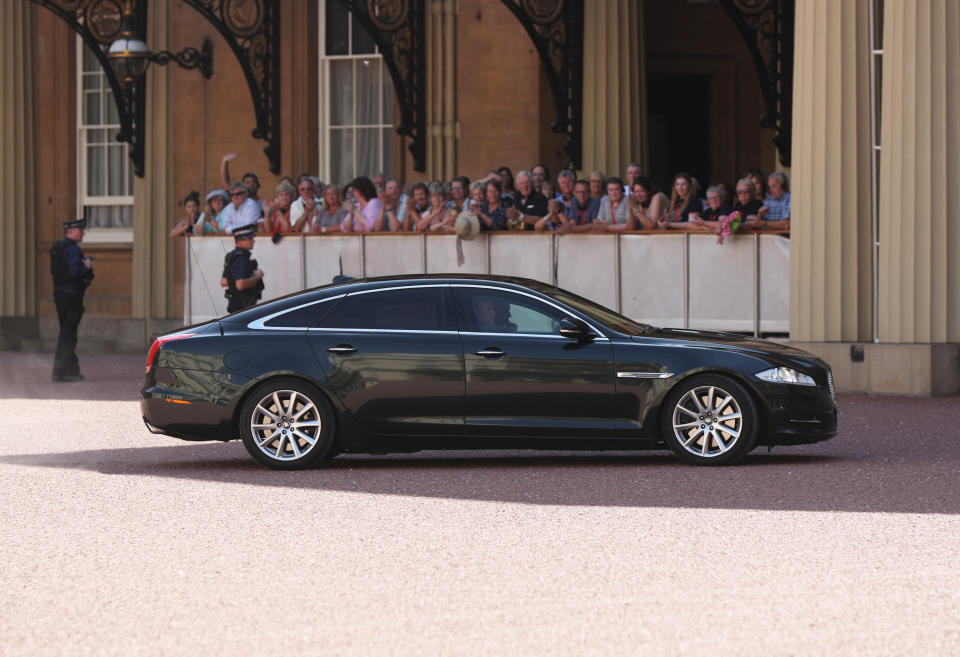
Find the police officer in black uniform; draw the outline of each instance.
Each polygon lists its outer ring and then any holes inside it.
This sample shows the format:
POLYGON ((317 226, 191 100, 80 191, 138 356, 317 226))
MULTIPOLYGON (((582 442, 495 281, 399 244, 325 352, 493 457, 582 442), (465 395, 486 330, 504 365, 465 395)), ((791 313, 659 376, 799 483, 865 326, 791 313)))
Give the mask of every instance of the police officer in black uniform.
POLYGON ((258 267, 256 260, 251 258, 251 250, 254 245, 254 236, 257 226, 256 222, 243 226, 237 227, 233 232, 236 248, 226 255, 222 277, 221 284, 227 288, 225 295, 228 300, 227 312, 231 313, 255 305, 260 298, 264 288, 263 279, 264 274, 258 267))
POLYGON ((75 352, 79 324, 84 311, 83 300, 86 288, 93 279, 92 258, 84 256, 78 244, 83 238, 86 225, 86 219, 77 219, 63 222, 65 237, 52 246, 50 270, 53 277, 53 292, 58 315, 60 328, 53 368, 53 381, 58 382, 80 381, 84 378, 80 373, 78 359, 75 352))

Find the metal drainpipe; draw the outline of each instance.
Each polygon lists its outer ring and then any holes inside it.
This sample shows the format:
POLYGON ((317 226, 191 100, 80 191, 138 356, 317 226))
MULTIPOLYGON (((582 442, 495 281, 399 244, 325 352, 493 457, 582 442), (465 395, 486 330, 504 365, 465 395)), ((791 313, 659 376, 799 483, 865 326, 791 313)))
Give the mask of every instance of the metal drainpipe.
POLYGON ((193 324, 192 319, 192 296, 191 292, 193 276, 193 268, 195 264, 192 260, 192 250, 190 244, 191 237, 187 234, 184 241, 186 250, 185 261, 187 265, 185 292, 184 296, 185 302, 184 323, 188 326, 193 324))
POLYGON ((879 237, 878 214, 878 189, 877 178, 879 153, 876 142, 877 114, 876 81, 875 28, 875 2, 871 0, 868 8, 870 57, 869 66, 870 88, 871 184, 871 210, 872 298, 872 339, 874 343, 879 343, 879 313, 878 309, 879 297, 879 237))
POLYGON ((683 329, 689 328, 690 300, 689 267, 689 252, 690 234, 685 232, 683 236, 683 265, 682 269, 683 277, 683 329))
POLYGON ((456 69, 456 52, 455 47, 456 25, 455 21, 456 3, 452 0, 446 0, 443 7, 444 13, 443 19, 444 27, 444 106, 443 110, 445 151, 444 158, 445 179, 450 181, 456 174, 456 121, 455 117, 456 99, 455 73, 456 69))
POLYGON ((754 325, 754 337, 760 338, 760 305, 761 293, 760 270, 761 257, 760 254, 760 234, 755 231, 753 235, 754 245, 754 271, 755 275, 754 280, 753 303, 754 325))

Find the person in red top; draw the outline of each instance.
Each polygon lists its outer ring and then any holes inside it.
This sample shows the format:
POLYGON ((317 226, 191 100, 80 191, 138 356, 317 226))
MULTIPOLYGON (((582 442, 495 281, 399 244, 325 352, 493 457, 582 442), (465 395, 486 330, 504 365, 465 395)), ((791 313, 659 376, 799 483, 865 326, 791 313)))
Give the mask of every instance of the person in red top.
POLYGON ((269 233, 275 234, 282 233, 290 233, 294 231, 290 219, 290 209, 296 189, 292 184, 286 181, 282 181, 275 189, 276 195, 274 200, 264 218, 264 230, 269 233))

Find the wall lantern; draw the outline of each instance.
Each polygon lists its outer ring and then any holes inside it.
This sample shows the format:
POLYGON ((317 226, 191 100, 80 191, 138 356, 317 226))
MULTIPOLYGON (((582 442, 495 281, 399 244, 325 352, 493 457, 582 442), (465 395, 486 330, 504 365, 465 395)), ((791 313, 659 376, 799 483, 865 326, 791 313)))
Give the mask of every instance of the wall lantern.
POLYGON ((151 52, 144 40, 137 34, 135 9, 133 0, 125 0, 123 14, 123 28, 119 36, 110 46, 107 53, 111 66, 118 79, 124 84, 129 84, 144 74, 151 62, 164 66, 173 60, 184 69, 199 69, 205 79, 209 79, 213 72, 213 43, 208 37, 204 39, 200 50, 190 47, 176 53, 167 51, 151 52))

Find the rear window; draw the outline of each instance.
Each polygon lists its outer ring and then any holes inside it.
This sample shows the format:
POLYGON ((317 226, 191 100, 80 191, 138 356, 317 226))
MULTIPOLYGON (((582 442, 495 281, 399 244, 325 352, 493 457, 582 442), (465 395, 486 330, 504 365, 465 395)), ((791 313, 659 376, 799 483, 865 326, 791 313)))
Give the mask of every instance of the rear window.
POLYGON ((446 309, 444 287, 424 287, 422 288, 407 288, 352 294, 345 299, 330 323, 333 327, 347 329, 413 330, 452 330, 446 309))

